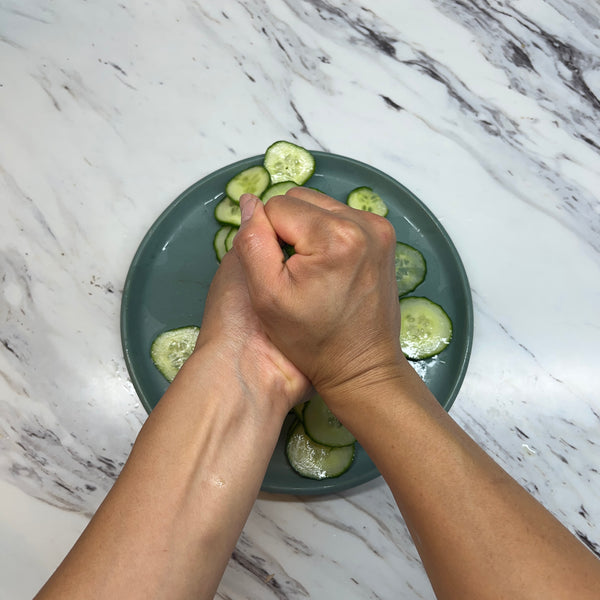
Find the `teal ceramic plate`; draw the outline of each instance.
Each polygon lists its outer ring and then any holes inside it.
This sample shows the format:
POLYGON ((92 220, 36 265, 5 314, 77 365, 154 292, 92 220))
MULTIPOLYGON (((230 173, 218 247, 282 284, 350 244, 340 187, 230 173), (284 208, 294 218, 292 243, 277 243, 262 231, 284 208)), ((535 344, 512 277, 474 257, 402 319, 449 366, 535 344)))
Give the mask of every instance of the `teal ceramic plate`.
MULTIPOLYGON (((215 204, 222 197, 226 182, 239 171, 262 162, 262 155, 235 162, 211 174, 194 184, 169 205, 152 226, 143 239, 131 264, 124 289, 121 311, 121 331, 124 354, 132 382, 146 410, 150 412, 167 388, 167 383, 151 362, 149 351, 152 341, 160 333, 168 329, 201 322, 205 298, 212 278, 218 266, 212 244, 218 227, 213 214, 215 204)), ((384 173, 366 164, 338 155, 315 151, 316 172, 307 184, 343 201, 353 188, 368 185, 381 195, 389 207, 388 217, 395 227, 398 239, 420 249, 426 259, 428 268, 426 280, 411 294, 426 296, 443 306, 453 321, 454 339, 448 348, 435 358, 413 364, 442 406, 449 410, 459 390, 466 372, 471 349, 473 328, 472 301, 467 277, 457 250, 440 223, 424 204, 402 185, 384 173)), ((286 422, 262 485, 263 491, 296 494, 325 494, 348 489, 377 477, 379 473, 362 448, 357 447, 355 462, 347 472, 335 479, 316 481, 300 477, 289 467, 284 452, 284 437, 290 423, 286 422)))

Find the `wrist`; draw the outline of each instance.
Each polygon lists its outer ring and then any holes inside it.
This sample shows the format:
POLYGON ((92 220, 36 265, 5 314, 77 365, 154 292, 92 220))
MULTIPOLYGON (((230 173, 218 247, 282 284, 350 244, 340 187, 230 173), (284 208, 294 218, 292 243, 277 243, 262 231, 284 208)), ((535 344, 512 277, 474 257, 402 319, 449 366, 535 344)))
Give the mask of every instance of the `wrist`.
POLYGON ((296 402, 295 396, 296 391, 281 373, 271 368, 262 368, 264 360, 253 352, 250 344, 230 344, 216 340, 200 344, 182 368, 182 376, 192 378, 201 389, 210 390, 212 395, 216 394, 223 398, 228 398, 228 405, 242 412, 249 411, 255 419, 282 422, 289 409, 282 399, 289 395, 292 405, 296 402))
POLYGON ((318 390, 331 410, 344 425, 360 437, 359 431, 365 426, 370 427, 370 423, 377 419, 377 414, 389 414, 390 407, 394 407, 394 411, 402 410, 413 404, 419 404, 425 395, 430 396, 431 394, 425 384, 406 359, 402 358, 387 365, 380 365, 343 382, 330 389, 318 390))
POLYGON ((257 388, 249 387, 236 374, 232 362, 227 362, 217 353, 207 347, 196 350, 186 362, 150 415, 138 437, 131 456, 158 454, 149 463, 158 464, 159 457, 165 468, 165 476, 173 479, 172 488, 180 483, 189 491, 202 494, 202 489, 215 491, 213 482, 229 481, 228 491, 241 490, 246 483, 257 491, 278 438, 286 414, 272 394, 264 394, 257 388))

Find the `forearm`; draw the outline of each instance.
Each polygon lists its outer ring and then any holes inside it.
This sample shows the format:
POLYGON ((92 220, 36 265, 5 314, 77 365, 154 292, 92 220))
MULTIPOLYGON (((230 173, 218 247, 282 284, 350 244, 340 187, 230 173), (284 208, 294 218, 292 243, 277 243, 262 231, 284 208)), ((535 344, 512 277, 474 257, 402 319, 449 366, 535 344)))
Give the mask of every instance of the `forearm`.
POLYGON ((353 408, 352 397, 347 398, 348 410, 340 417, 354 432, 389 484, 412 535, 439 599, 471 598, 486 599, 508 598, 512 600, 538 598, 596 598, 600 587, 600 563, 549 513, 482 451, 454 422, 443 410, 411 368, 381 385, 353 408))
POLYGON ((218 364, 212 370, 205 365, 214 360, 210 353, 201 351, 193 355, 145 423, 120 477, 73 550, 40 594, 39 598, 212 598, 230 555, 258 492, 278 435, 285 411, 268 397, 271 389, 259 394, 229 372, 218 372, 218 364))

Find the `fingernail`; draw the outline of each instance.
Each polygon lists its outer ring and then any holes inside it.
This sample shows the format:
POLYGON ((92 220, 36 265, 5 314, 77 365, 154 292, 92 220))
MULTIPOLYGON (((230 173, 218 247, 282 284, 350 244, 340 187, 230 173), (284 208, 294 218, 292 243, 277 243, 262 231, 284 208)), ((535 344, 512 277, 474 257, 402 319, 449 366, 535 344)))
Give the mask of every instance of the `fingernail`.
POLYGON ((242 224, 248 221, 252 216, 256 205, 257 199, 254 195, 250 194, 244 194, 240 197, 241 219, 242 224))

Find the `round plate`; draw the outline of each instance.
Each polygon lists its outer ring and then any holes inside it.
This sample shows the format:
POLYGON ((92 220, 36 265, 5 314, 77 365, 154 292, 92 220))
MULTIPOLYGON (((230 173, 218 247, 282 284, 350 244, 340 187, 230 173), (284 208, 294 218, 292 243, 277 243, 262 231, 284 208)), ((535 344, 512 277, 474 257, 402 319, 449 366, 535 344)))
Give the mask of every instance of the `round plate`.
MULTIPOLYGON (((213 248, 213 238, 219 226, 214 218, 214 206, 223 196, 226 182, 241 170, 262 163, 262 155, 236 162, 213 173, 194 184, 169 205, 152 226, 143 239, 131 264, 124 289, 121 310, 121 337, 126 363, 134 386, 146 410, 150 412, 167 388, 168 384, 150 360, 150 345, 158 334, 169 329, 191 324, 200 325, 207 291, 218 265, 213 248)), ((384 199, 389 208, 388 217, 396 229, 397 239, 420 249, 427 262, 427 278, 411 295, 426 296, 443 306, 453 322, 454 337, 449 347, 436 357, 412 364, 444 408, 449 410, 464 379, 472 345, 473 323, 472 301, 467 277, 456 248, 442 226, 425 205, 402 185, 384 173, 366 164, 338 155, 315 151, 316 171, 307 184, 343 202, 351 189, 368 185, 384 199)), ((347 489, 376 478, 380 474, 358 443, 354 465, 339 478, 317 481, 301 477, 291 469, 285 456, 285 437, 290 423, 287 419, 262 485, 262 491, 296 494, 323 494, 347 489)))

